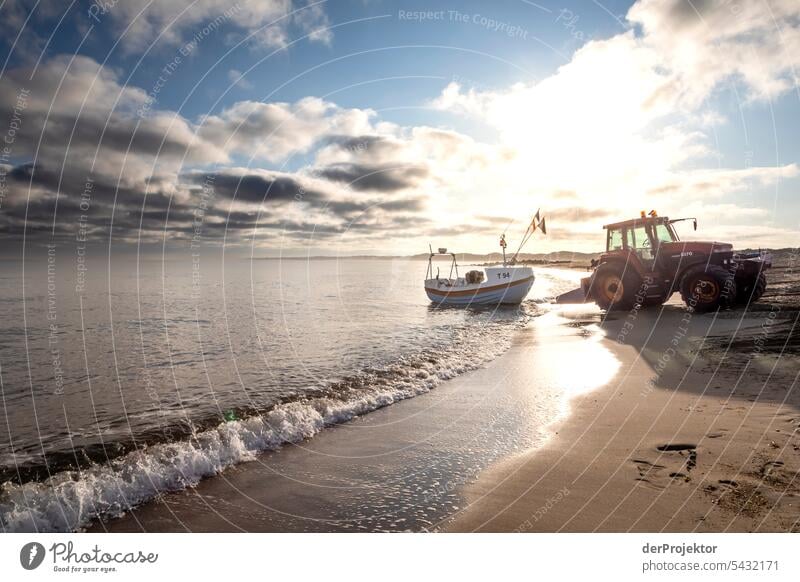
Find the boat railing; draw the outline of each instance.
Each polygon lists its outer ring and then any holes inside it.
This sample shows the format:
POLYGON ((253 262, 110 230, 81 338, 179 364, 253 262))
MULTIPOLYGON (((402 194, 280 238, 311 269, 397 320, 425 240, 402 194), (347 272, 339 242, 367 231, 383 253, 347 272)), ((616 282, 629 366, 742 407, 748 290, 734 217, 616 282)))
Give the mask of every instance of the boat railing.
MULTIPOLYGON (((451 258, 450 271, 448 279, 453 279, 453 275, 455 272, 455 279, 459 278, 457 261, 455 253, 441 252, 435 252, 431 251, 429 257, 428 266, 426 274, 426 279, 434 279, 433 272, 433 259, 437 256, 450 256, 451 258)), ((435 278, 439 279, 437 270, 437 274, 435 278)))

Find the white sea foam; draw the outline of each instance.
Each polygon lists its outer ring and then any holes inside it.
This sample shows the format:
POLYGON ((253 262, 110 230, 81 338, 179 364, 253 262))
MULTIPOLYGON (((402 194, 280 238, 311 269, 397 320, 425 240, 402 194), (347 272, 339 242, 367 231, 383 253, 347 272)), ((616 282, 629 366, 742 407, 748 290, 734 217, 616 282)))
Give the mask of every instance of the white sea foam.
POLYGON ((0 524, 5 531, 73 531, 84 527, 97 517, 118 515, 165 492, 181 490, 236 464, 253 460, 257 454, 312 437, 325 427, 348 421, 357 416, 429 391, 442 381, 481 366, 507 349, 516 325, 493 324, 477 329, 464 329, 452 347, 433 354, 420 354, 387 366, 368 388, 350 391, 346 398, 319 398, 282 404, 263 415, 223 423, 183 441, 159 444, 131 453, 107 463, 79 471, 64 471, 43 482, 4 485, 0 491, 0 524))

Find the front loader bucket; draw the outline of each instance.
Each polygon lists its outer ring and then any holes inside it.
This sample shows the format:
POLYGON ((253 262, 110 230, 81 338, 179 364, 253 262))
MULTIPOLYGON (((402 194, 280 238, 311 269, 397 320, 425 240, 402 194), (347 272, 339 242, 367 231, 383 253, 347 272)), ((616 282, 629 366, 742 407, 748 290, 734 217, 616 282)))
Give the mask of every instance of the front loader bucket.
POLYGON ((555 301, 559 304, 579 304, 588 302, 590 299, 583 287, 581 287, 555 297, 555 301))

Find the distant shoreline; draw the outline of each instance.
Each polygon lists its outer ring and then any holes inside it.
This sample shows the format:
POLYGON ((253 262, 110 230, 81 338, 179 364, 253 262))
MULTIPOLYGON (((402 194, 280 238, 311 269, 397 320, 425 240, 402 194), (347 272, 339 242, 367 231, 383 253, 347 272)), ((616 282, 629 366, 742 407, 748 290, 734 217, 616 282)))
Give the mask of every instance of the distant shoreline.
MULTIPOLYGON (((258 257, 246 258, 250 260, 344 260, 412 260, 427 261, 430 254, 407 255, 342 255, 338 256, 322 255, 302 256, 258 257)), ((559 251, 554 253, 532 254, 520 254, 517 260, 517 264, 539 264, 564 263, 584 261, 588 264, 591 259, 598 257, 600 253, 588 253, 559 251)), ((482 263, 495 264, 504 261, 501 253, 493 253, 481 255, 469 253, 455 253, 456 259, 461 262, 482 263)))
MULTIPOLYGON (((598 258, 602 252, 595 253, 564 251, 556 251, 548 253, 521 253, 516 261, 520 264, 556 264, 585 262, 587 266, 592 259, 598 258)), ((245 257, 249 260, 355 260, 414 260, 427 261, 430 253, 420 253, 413 255, 322 255, 300 256, 275 256, 245 257)), ((472 253, 455 253, 456 259, 463 262, 496 264, 503 261, 503 255, 499 253, 478 254, 472 253)), ((736 252, 748 252, 760 250, 771 252, 777 260, 785 255, 797 255, 797 249, 789 247, 777 249, 741 249, 736 252)))

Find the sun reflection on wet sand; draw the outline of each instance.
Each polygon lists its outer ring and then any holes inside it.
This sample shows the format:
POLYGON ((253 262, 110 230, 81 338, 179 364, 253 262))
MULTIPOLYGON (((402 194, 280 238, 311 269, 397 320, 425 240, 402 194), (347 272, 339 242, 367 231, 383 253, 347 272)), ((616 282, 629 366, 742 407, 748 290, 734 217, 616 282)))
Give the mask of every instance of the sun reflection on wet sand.
POLYGON ((536 320, 533 327, 537 348, 533 353, 531 367, 535 375, 535 381, 532 385, 531 398, 536 399, 543 391, 562 395, 558 415, 549 425, 550 429, 569 413, 569 403, 572 398, 589 393, 609 383, 619 371, 622 362, 602 343, 605 333, 600 326, 601 313, 592 306, 580 305, 572 305, 555 308, 536 320))

